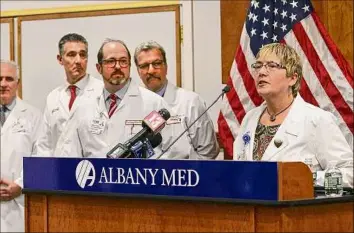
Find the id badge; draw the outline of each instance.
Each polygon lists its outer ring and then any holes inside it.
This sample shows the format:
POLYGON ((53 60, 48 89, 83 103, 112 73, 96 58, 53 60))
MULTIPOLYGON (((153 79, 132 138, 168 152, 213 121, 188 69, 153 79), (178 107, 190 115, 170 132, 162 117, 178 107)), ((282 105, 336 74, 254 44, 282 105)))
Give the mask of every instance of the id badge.
POLYGON ((183 116, 181 115, 175 115, 177 116, 172 116, 168 119, 166 123, 167 125, 176 124, 181 124, 182 122, 182 120, 183 116))
POLYGON ((17 119, 12 126, 12 133, 17 133, 21 132, 24 133, 26 132, 26 128, 24 127, 24 123, 21 119, 17 119))
POLYGON ((106 122, 104 119, 100 118, 95 118, 97 119, 93 119, 90 126, 90 131, 92 134, 96 134, 97 135, 102 134, 105 128, 106 122))

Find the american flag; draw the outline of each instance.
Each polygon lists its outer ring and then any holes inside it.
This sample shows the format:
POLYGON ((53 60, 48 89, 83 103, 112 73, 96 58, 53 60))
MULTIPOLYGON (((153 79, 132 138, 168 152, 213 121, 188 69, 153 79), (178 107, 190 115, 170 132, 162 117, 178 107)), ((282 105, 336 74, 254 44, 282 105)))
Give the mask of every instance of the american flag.
POLYGON ((301 57, 304 77, 301 84, 300 95, 308 102, 332 113, 337 117, 339 126, 351 147, 353 146, 353 76, 352 69, 332 40, 314 10, 310 0, 252 0, 247 15, 240 40, 230 72, 227 84, 231 86, 231 91, 226 94, 218 120, 218 126, 219 136, 224 147, 225 159, 232 159, 233 150, 232 146, 243 118, 249 110, 261 104, 263 101, 256 91, 256 87, 252 78, 250 65, 255 62, 255 57, 260 48, 266 44, 276 42, 285 43, 294 48, 301 57))

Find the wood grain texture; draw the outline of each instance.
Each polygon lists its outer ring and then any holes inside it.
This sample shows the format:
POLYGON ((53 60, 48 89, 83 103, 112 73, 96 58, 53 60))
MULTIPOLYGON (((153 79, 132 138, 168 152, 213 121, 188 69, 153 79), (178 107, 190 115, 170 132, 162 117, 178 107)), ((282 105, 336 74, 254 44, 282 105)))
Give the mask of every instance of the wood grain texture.
POLYGON ((256 225, 256 232, 353 232, 353 202, 351 203, 312 205, 306 206, 284 207, 275 208, 269 207, 257 207, 255 211, 257 224, 256 225))
POLYGON ((246 0, 220 0, 221 18, 221 33, 222 65, 222 80, 225 84, 228 78, 230 70, 237 47, 239 43, 242 30, 245 20, 250 1, 246 0))
POLYGON ((334 41, 343 55, 347 60, 353 69, 353 8, 353 1, 345 1, 328 1, 328 30, 331 37, 334 41))
MULTIPOLYGON (((313 5, 315 10, 328 32, 332 39, 353 70, 353 53, 353 0, 312 0, 313 5)), ((221 42, 222 54, 222 80, 224 84, 227 81, 235 53, 238 46, 243 25, 245 21, 249 3, 249 1, 239 0, 220 0, 221 20, 221 36, 222 44, 221 42)))
POLYGON ((148 198, 141 198, 67 195, 44 195, 28 194, 27 216, 28 232, 45 232, 43 221, 44 208, 48 204, 48 232, 353 232, 353 201, 344 203, 321 204, 300 206, 272 206, 195 201, 172 200, 148 198), (46 196, 48 203, 44 202, 46 196))
POLYGON ((47 218, 47 214, 46 210, 47 206, 44 201, 47 197, 43 195, 35 195, 33 194, 29 195, 25 195, 26 200, 25 221, 25 228, 26 232, 47 232, 46 228, 45 228, 47 223, 46 218, 47 218))
POLYGON ((105 232, 109 231, 122 232, 209 232, 217 231, 222 232, 236 232, 234 231, 248 232, 253 231, 254 221, 253 206, 231 206, 227 204, 179 201, 173 200, 141 199, 112 197, 82 196, 48 196, 49 208, 48 212, 49 232, 105 232))
POLYGON ((313 185, 312 174, 308 166, 301 162, 278 162, 278 200, 281 201, 285 200, 308 199, 314 199, 314 190, 313 185))

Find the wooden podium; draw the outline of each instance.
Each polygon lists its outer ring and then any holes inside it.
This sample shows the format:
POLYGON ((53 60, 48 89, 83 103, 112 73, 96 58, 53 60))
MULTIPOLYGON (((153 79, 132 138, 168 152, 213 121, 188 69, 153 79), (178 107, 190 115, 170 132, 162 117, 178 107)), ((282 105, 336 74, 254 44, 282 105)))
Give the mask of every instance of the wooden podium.
MULTIPOLYGON (((39 190, 29 187, 24 189, 26 202, 25 221, 26 232, 353 232, 353 196, 349 195, 338 198, 314 198, 314 192, 312 182, 312 174, 305 164, 297 162, 279 163, 277 164, 278 176, 278 200, 257 200, 210 198, 201 198, 146 195, 132 195, 113 193, 100 194, 88 192, 78 192, 39 190)), ((213 189, 212 182, 209 189, 213 189)))

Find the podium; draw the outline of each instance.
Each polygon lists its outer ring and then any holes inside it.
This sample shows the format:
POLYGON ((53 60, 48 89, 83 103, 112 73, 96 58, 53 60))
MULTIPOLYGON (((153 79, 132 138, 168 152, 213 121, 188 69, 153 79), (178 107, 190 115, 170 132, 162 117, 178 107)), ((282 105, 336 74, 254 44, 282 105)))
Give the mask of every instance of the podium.
POLYGON ((179 160, 151 160, 129 159, 110 160, 105 159, 53 158, 24 157, 24 190, 26 203, 25 218, 25 228, 27 232, 312 232, 353 232, 353 196, 349 195, 337 198, 314 197, 311 172, 305 164, 297 162, 203 161, 179 160))

